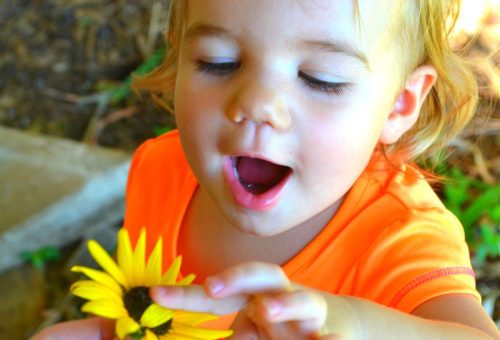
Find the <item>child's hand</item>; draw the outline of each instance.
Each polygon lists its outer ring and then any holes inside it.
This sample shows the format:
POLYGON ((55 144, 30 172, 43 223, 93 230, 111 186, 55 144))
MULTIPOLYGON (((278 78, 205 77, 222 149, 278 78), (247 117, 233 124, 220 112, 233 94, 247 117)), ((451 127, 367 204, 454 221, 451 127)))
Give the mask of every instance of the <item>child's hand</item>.
POLYGON ((32 340, 52 340, 75 339, 102 340, 110 340, 114 338, 114 327, 115 323, 114 320, 110 320, 98 317, 94 317, 86 319, 77 320, 59 323, 44 329, 29 339, 32 340))
POLYGON ((279 266, 269 264, 252 262, 239 265, 207 279, 204 286, 170 287, 157 287, 152 290, 152 298, 159 304, 166 307, 221 314, 240 311, 232 327, 234 334, 234 338, 285 339, 333 339, 333 336, 319 337, 319 332, 325 321, 327 312, 326 302, 320 294, 314 291, 305 289, 292 290, 290 282, 279 266))

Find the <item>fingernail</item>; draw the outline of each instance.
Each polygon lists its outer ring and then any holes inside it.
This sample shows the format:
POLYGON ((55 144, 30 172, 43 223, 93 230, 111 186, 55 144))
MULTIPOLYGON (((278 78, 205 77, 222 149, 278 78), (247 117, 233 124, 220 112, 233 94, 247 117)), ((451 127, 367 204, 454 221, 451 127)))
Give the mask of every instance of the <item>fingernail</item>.
POLYGON ((207 287, 210 292, 210 293, 215 295, 219 293, 223 290, 225 286, 223 282, 222 281, 217 279, 209 278, 206 283, 207 287))

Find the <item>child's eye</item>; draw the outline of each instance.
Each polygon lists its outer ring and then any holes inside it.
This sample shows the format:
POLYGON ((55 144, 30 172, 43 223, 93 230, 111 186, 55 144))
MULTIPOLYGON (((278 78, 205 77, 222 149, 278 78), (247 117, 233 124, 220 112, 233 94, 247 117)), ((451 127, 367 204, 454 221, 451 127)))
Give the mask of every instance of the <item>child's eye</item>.
POLYGON ((298 74, 300 78, 304 81, 306 85, 313 89, 321 91, 327 93, 332 93, 338 95, 342 95, 349 84, 345 83, 339 82, 330 82, 318 79, 302 71, 299 71, 298 74))
POLYGON ((201 60, 197 60, 197 68, 199 71, 211 74, 216 75, 222 76, 227 75, 238 69, 241 65, 241 63, 236 61, 212 62, 201 60))

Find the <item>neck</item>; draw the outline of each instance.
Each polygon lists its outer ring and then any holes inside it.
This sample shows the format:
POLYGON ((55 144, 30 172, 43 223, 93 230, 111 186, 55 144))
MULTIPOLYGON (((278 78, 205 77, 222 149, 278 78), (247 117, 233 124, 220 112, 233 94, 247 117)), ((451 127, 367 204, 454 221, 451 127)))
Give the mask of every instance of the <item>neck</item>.
POLYGON ((260 237, 241 231, 230 224, 224 217, 211 198, 202 189, 198 188, 190 205, 182 226, 179 243, 179 251, 183 256, 183 266, 196 274, 199 280, 207 276, 243 262, 255 261, 273 263, 282 266, 297 254, 319 234, 332 218, 341 202, 340 201, 304 222, 282 233, 267 237, 260 237), (276 247, 277 243, 286 246, 276 247))

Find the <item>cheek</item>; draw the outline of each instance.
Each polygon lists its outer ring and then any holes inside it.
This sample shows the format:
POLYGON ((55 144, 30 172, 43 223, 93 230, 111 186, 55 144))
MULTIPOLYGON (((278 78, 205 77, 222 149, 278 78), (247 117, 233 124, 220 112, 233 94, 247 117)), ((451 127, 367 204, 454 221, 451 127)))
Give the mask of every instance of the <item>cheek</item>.
MULTIPOLYGON (((308 168, 315 169, 311 177, 318 176, 330 178, 334 181, 344 178, 356 178, 363 170, 371 157, 378 140, 378 132, 379 128, 376 129, 370 125, 376 122, 369 122, 362 124, 354 122, 350 119, 348 120, 339 120, 325 124, 316 124, 308 129, 302 144, 301 161, 306 171, 308 168)), ((356 120, 361 121, 360 116, 356 120)))
POLYGON ((175 96, 175 118, 181 141, 184 150, 191 167, 199 179, 206 177, 207 172, 213 172, 215 167, 217 167, 217 158, 213 156, 218 154, 218 146, 217 142, 221 127, 221 116, 217 97, 209 90, 202 90, 197 87, 197 81, 192 77, 186 76, 181 73, 177 80, 175 96))
POLYGON ((202 92, 196 90, 196 86, 191 85, 195 82, 190 79, 181 75, 177 80, 174 99, 175 115, 176 124, 181 134, 187 134, 194 135, 193 137, 207 131, 209 129, 202 129, 206 124, 210 122, 211 114, 212 109, 207 99, 207 95, 202 92))

